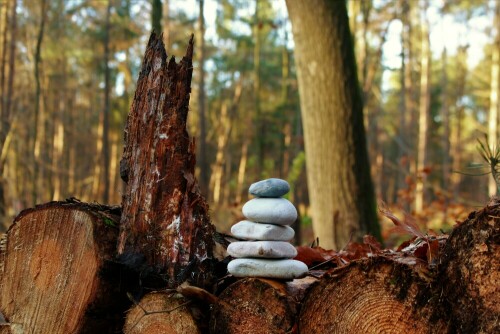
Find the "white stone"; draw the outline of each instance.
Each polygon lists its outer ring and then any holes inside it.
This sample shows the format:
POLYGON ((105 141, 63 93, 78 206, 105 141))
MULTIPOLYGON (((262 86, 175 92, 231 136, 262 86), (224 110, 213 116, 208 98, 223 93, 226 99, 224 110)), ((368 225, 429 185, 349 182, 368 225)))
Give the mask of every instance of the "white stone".
POLYGON ((231 234, 236 237, 241 239, 250 240, 266 240, 283 241, 287 241, 293 238, 295 233, 291 227, 279 225, 262 223, 256 223, 248 220, 244 220, 236 224, 231 227, 231 234))
POLYGON ((267 258, 292 258, 296 256, 297 252, 294 246, 287 242, 279 241, 243 241, 239 242, 233 242, 228 246, 227 251, 229 255, 238 258, 246 257, 267 258))
POLYGON ((280 225, 290 225, 297 219, 297 211, 291 202, 283 198, 256 198, 249 201, 243 206, 242 211, 245 217, 249 220, 256 222, 277 224, 280 225))
POLYGON ((237 277, 262 277, 280 279, 291 279, 303 277, 307 274, 308 270, 307 265, 300 261, 288 259, 281 260, 259 259, 244 258, 242 259, 236 259, 231 261, 228 265, 228 272, 237 277))

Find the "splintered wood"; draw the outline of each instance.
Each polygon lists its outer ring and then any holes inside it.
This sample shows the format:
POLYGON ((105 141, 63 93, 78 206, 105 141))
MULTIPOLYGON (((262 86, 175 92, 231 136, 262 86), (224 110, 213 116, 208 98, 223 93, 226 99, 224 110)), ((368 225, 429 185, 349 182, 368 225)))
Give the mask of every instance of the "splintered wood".
POLYGON ((7 233, 6 245, 0 253, 0 309, 9 325, 0 326, 0 333, 102 333, 119 331, 123 324, 123 313, 129 305, 125 292, 127 279, 122 277, 120 268, 112 261, 116 254, 115 248, 118 231, 119 209, 73 202, 53 202, 24 211, 17 217, 7 233))
POLYGON ((128 118, 125 133, 125 145, 120 167, 121 177, 127 184, 122 201, 123 211, 118 247, 123 260, 134 266, 148 266, 165 279, 165 286, 174 287, 187 280, 198 286, 206 286, 211 284, 213 274, 212 261, 214 227, 210 222, 207 203, 201 195, 194 176, 195 160, 195 147, 186 130, 192 72, 193 39, 191 38, 185 55, 178 64, 172 56, 169 61, 161 37, 153 33, 150 38, 143 61, 134 98, 128 118))

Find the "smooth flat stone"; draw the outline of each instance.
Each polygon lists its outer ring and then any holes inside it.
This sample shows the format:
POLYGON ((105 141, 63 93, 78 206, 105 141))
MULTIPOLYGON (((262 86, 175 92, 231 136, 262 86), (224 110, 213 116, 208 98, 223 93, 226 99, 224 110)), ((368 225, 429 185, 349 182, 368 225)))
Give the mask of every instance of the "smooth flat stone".
POLYGON ((229 255, 238 258, 246 257, 267 258, 292 258, 297 255, 297 251, 294 246, 287 242, 279 241, 242 241, 238 242, 233 242, 228 246, 227 251, 229 255))
POLYGON ((303 262, 289 259, 280 260, 260 259, 253 259, 246 258, 242 259, 235 259, 228 263, 228 270, 233 276, 240 277, 261 277, 279 279, 291 279, 303 277, 308 273, 308 267, 303 262))
POLYGON ((284 241, 288 241, 294 237, 295 232, 291 227, 287 226, 278 225, 262 223, 257 223, 250 221, 245 220, 236 224, 231 227, 231 234, 236 237, 247 240, 261 240, 284 241))
POLYGON ((255 196, 260 197, 268 197, 275 198, 280 197, 284 195, 290 191, 290 187, 287 181, 281 179, 275 178, 272 178, 264 180, 252 184, 249 189, 249 193, 255 196))
POLYGON ((242 209, 243 214, 248 220, 256 222, 277 224, 280 225, 290 225, 297 219, 297 212, 292 203, 285 199, 281 198, 256 198, 247 202, 242 209))

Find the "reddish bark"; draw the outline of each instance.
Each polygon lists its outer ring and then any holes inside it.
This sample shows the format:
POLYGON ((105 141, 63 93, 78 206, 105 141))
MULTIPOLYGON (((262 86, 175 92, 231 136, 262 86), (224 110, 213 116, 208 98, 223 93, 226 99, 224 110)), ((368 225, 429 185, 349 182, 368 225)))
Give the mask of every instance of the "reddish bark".
POLYGON ((212 282, 213 273, 212 260, 214 227, 210 222, 207 203, 201 195, 194 176, 195 160, 195 148, 194 141, 190 139, 186 129, 192 72, 193 37, 189 42, 186 54, 178 64, 173 57, 167 61, 167 56, 161 36, 152 33, 148 43, 125 131, 125 146, 120 168, 122 178, 127 184, 122 201, 123 210, 118 248, 123 259, 134 265, 146 265, 162 276, 168 286, 175 287, 187 279, 197 286, 209 286, 212 282))

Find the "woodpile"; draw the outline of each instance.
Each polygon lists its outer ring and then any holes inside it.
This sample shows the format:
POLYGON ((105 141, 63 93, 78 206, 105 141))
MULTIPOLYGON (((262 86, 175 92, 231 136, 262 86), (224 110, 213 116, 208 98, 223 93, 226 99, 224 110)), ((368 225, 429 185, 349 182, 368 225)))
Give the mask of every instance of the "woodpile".
POLYGON ((315 247, 298 247, 298 259, 309 265, 309 274, 304 278, 287 281, 253 278, 238 279, 227 274, 224 252, 227 242, 211 225, 206 202, 200 194, 194 176, 194 144, 187 135, 186 126, 192 67, 192 39, 186 55, 179 64, 167 58, 161 38, 153 34, 148 44, 127 126, 121 173, 127 185, 121 208, 82 203, 74 199, 44 204, 22 212, 0 241, 0 333, 354 333, 500 333, 500 200, 494 199, 482 209, 472 213, 447 236, 434 236, 421 233, 415 226, 391 216, 396 225, 415 237, 395 251, 383 249, 373 238, 367 236, 362 243, 351 243, 339 252, 315 247))

